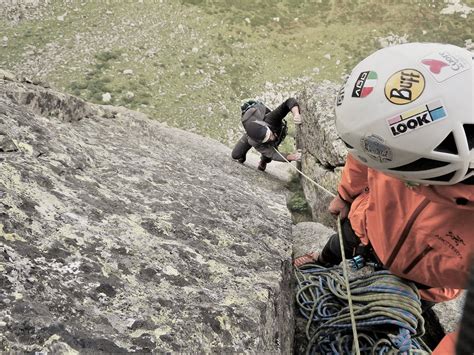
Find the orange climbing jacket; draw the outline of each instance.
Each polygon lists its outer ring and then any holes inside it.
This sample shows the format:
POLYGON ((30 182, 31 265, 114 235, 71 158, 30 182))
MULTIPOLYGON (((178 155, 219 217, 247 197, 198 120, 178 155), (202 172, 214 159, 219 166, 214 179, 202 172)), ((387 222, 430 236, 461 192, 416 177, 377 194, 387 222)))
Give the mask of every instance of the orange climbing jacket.
POLYGON ((452 332, 454 333, 450 333, 446 334, 439 344, 438 344, 434 350, 433 349, 432 355, 456 355, 456 343, 458 336, 458 332, 452 332))
POLYGON ((439 185, 408 187, 404 182, 363 165, 350 155, 348 155, 338 192, 344 200, 351 203, 349 218, 354 232, 360 237, 363 244, 370 244, 385 267, 399 276, 433 288, 420 290, 421 297, 426 300, 440 302, 455 298, 465 286, 469 270, 469 261, 474 253, 474 185, 460 183, 453 185, 439 185))

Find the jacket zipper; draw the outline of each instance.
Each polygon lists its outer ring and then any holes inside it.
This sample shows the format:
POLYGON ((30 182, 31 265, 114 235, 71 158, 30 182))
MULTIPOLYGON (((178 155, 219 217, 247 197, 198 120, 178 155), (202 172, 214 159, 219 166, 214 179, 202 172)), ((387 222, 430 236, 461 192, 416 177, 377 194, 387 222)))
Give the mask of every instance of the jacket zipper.
POLYGON ((431 250, 433 250, 433 247, 429 246, 426 246, 424 250, 406 267, 403 271, 404 274, 408 274, 431 250))
POLYGON ((425 198, 415 210, 405 226, 399 239, 395 247, 389 257, 385 265, 384 264, 385 268, 389 269, 393 263, 394 259, 398 254, 402 246, 406 240, 413 225, 416 219, 422 211, 429 203, 429 199, 425 198))

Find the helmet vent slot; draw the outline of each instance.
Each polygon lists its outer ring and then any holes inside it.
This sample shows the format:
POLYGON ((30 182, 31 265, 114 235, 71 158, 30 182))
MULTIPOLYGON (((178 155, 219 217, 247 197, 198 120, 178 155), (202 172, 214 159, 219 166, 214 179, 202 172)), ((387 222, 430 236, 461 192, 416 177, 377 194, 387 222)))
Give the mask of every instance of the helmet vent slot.
POLYGON ((438 152, 440 152, 452 154, 457 155, 458 151, 454 137, 453 132, 451 132, 434 150, 438 152))
POLYGON ((474 149, 474 124, 465 124, 463 125, 467 140, 469 149, 470 150, 474 149))
MULTIPOLYGON (((460 182, 462 183, 470 185, 474 185, 474 175, 470 176, 472 177, 467 178, 460 182)), ((474 172, 474 169, 471 168, 467 170, 466 176, 468 176, 473 170, 474 172)))
POLYGON ((435 160, 425 158, 421 158, 408 164, 397 167, 391 168, 389 168, 389 170, 398 171, 420 171, 433 169, 445 166, 451 164, 448 162, 446 162, 435 160))
POLYGON ((456 171, 449 173, 445 175, 440 176, 431 178, 427 178, 423 180, 438 181, 442 181, 446 182, 451 180, 451 178, 455 175, 456 171))

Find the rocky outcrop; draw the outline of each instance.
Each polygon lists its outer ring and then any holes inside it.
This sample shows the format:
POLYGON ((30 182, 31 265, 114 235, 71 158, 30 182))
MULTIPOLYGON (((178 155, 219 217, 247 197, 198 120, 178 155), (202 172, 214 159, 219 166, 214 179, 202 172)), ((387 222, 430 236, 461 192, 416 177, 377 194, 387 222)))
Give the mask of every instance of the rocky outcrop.
MULTIPOLYGON (((303 152, 303 157, 301 165, 304 172, 322 186, 335 194, 336 188, 344 164, 347 151, 343 143, 338 137, 334 127, 334 104, 339 85, 325 81, 319 84, 308 85, 300 95, 299 100, 305 123, 300 126, 297 136, 297 145, 303 152)), ((332 196, 306 179, 301 179, 305 195, 310 204, 314 219, 326 225, 334 227, 334 219, 327 211, 327 207, 332 198, 332 196)))
POLYGON ((281 181, 233 162, 228 148, 214 141, 162 125, 134 112, 119 108, 90 105, 79 99, 29 84, 0 79, 0 352, 54 352, 166 352, 173 351, 283 353, 291 352, 293 335, 292 294, 290 287, 290 220, 285 204, 285 189, 281 181))

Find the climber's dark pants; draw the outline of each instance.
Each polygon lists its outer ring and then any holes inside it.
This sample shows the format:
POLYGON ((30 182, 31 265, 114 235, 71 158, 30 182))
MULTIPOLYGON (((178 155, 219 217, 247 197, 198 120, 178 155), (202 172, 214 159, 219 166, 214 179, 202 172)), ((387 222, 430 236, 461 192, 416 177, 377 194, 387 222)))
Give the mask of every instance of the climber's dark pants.
MULTIPOLYGON (((347 259, 354 257, 356 250, 360 243, 360 239, 354 232, 351 226, 349 219, 346 218, 342 221, 341 225, 344 248, 345 255, 347 259)), ((340 248, 340 243, 338 234, 336 233, 330 237, 323 249, 321 253, 321 258, 324 263, 328 263, 332 265, 337 265, 341 263, 342 259, 340 248)))
POLYGON ((244 134, 239 140, 233 149, 231 155, 233 159, 237 160, 241 163, 245 162, 247 153, 252 147, 248 142, 248 138, 247 134, 244 134))
MULTIPOLYGON (((247 134, 244 134, 239 140, 233 149, 231 155, 233 159, 237 160, 241 163, 245 162, 247 153, 252 147, 248 142, 248 138, 247 134)), ((266 163, 271 163, 272 159, 263 155, 262 154, 260 159, 266 163)))

